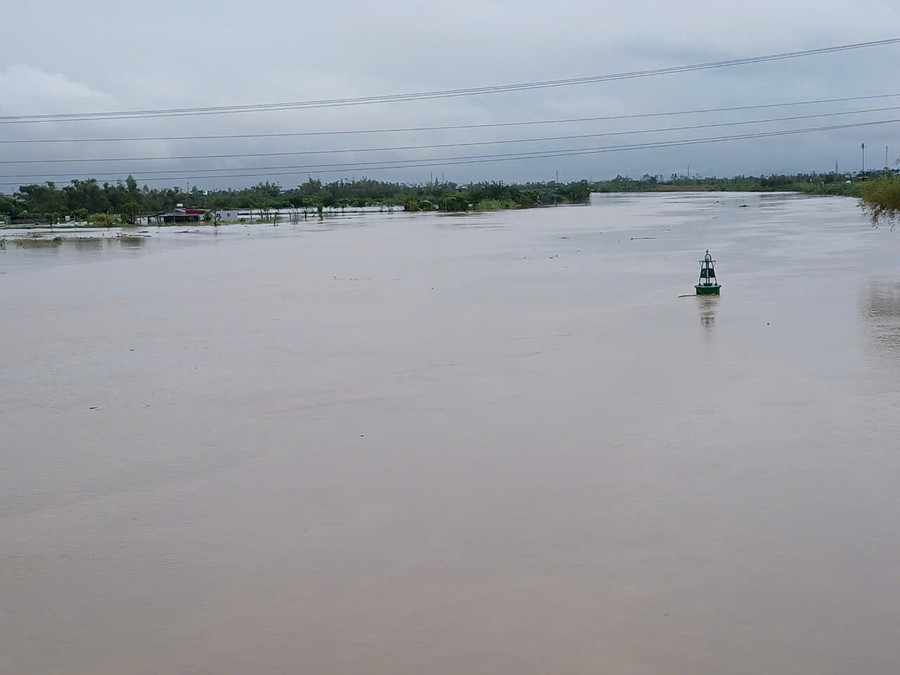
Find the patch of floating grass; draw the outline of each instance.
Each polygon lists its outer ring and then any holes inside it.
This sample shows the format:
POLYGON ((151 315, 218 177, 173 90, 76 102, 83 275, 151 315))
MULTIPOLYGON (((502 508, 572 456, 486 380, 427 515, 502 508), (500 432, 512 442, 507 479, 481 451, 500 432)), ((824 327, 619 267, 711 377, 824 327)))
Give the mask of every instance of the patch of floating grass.
POLYGON ((120 234, 118 238, 122 244, 127 246, 134 247, 143 246, 148 238, 149 237, 138 235, 134 235, 120 234))
POLYGON ((60 235, 52 238, 46 238, 38 236, 33 236, 29 237, 24 237, 13 239, 18 248, 49 248, 58 246, 62 243, 63 239, 60 235))

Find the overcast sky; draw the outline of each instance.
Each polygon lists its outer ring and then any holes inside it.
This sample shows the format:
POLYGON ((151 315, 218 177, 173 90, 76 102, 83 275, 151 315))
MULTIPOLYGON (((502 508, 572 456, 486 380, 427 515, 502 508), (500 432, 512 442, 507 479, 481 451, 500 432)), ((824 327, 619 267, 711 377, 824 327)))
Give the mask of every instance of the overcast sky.
MULTIPOLYGON (((6 3, 0 47, 0 116, 220 106, 359 97, 610 74, 788 52, 900 37, 900 3, 895 0, 756 0, 751 3, 563 0, 553 3, 526 1, 386 2, 169 1, 149 3, 45 1, 6 3)), ((865 141, 867 168, 884 166, 886 147, 892 166, 900 153, 900 123, 717 143, 499 162, 456 164, 438 158, 566 149, 571 150, 900 119, 900 97, 735 112, 478 129, 256 139, 0 144, 0 192, 14 192, 12 183, 96 176, 112 180, 133 173, 143 185, 245 186, 269 179, 290 188, 311 175, 327 181, 361 176, 418 183, 432 176, 453 180, 561 180, 682 173, 720 176, 804 171, 859 170, 865 141), (523 143, 401 150, 396 147, 613 133, 644 130, 639 134, 523 143), (192 156, 260 154, 216 159, 51 163, 42 160, 192 156), (851 115, 672 131, 679 127, 853 111, 851 115), (435 158, 422 166, 379 170, 361 163, 435 158), (376 152, 341 152, 366 148, 390 148, 376 152), (313 165, 331 165, 337 170, 326 173, 313 165), (273 152, 322 154, 263 156, 273 152), (148 179, 171 170, 166 181, 148 179)), ((202 116, 0 125, 0 141, 245 134, 398 128, 563 119, 705 109, 900 93, 896 76, 900 44, 765 63, 576 86, 456 98, 319 109, 202 116)))

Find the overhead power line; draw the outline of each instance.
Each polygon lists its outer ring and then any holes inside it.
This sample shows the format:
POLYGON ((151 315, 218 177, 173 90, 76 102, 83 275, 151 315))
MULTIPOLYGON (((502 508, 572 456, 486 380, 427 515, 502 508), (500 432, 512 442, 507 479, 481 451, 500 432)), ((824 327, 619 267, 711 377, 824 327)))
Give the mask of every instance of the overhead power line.
POLYGON ((660 68, 581 77, 465 88, 359 97, 258 104, 121 111, 93 112, 0 116, 0 124, 17 124, 66 121, 78 121, 228 114, 296 109, 310 109, 449 98, 571 86, 707 70, 791 59, 891 45, 900 42, 900 37, 827 47, 660 68))
POLYGON ((604 121, 616 121, 647 118, 744 111, 788 107, 892 98, 900 97, 900 93, 884 94, 740 106, 673 111, 596 116, 589 117, 448 125, 392 128, 294 132, 170 136, 146 136, 107 138, 0 139, 0 144, 47 144, 163 141, 209 140, 309 137, 456 130, 464 130, 604 121))
POLYGON ((597 138, 727 127, 833 117, 899 110, 900 106, 885 107, 850 111, 844 111, 731 122, 711 123, 662 128, 541 137, 398 146, 269 152, 195 155, 94 158, 0 160, 1 164, 95 163, 163 161, 210 159, 227 159, 251 157, 281 157, 357 153, 404 151, 494 145, 516 144, 597 138))
MULTIPOLYGON (((185 175, 185 171, 135 172, 134 177, 146 182, 235 178, 247 178, 274 177, 312 173, 321 174, 436 167, 514 161, 545 158, 578 156, 695 145, 793 135, 900 123, 900 118, 876 121, 722 136, 585 148, 576 148, 520 153, 423 158, 416 160, 391 160, 379 162, 360 162, 352 164, 320 164, 287 166, 255 167, 247 169, 194 169, 192 175, 185 175), (209 175, 217 171, 238 171, 242 173, 209 175)), ((30 176, 0 176, 0 179, 18 179, 14 181, 0 181, 1 185, 21 185, 23 178, 40 178, 44 180, 52 178, 71 177, 71 174, 45 174, 30 176)), ((94 178, 106 180, 120 180, 120 175, 94 176, 94 178)))

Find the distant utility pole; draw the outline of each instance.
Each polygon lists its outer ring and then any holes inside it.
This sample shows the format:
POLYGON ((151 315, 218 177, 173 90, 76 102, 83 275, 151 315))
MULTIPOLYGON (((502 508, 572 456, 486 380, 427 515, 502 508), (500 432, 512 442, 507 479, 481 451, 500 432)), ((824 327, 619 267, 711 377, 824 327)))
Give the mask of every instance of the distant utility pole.
POLYGON ((865 144, 864 141, 861 145, 862 159, 862 164, 861 173, 865 173, 865 144))

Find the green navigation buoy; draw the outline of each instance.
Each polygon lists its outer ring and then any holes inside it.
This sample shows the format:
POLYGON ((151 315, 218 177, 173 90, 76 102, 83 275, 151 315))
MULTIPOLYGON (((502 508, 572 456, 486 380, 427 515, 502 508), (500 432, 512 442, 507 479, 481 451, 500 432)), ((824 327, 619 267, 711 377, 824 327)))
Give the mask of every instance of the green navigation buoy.
POLYGON ((700 275, 698 284, 695 286, 697 295, 719 295, 721 286, 717 281, 715 270, 715 262, 707 250, 703 260, 700 261, 700 275))

